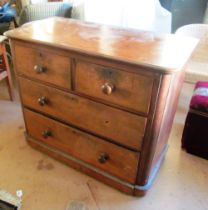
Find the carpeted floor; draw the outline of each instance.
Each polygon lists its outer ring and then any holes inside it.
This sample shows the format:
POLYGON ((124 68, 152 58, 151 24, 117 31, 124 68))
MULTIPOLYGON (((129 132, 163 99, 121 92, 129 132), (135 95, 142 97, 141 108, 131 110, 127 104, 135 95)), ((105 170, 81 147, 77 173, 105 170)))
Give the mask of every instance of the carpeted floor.
POLYGON ((54 160, 39 152, 34 150, 27 145, 24 139, 24 125, 22 117, 20 105, 16 97, 16 102, 10 102, 3 82, 0 85, 0 188, 14 194, 20 188, 23 192, 23 203, 22 210, 121 210, 187 210, 208 210, 208 161, 188 154, 180 149, 180 141, 188 105, 192 91, 193 86, 186 84, 183 87, 177 112, 169 141, 170 145, 167 155, 155 182, 152 188, 145 197, 139 198, 128 196, 85 175, 65 165, 54 160))

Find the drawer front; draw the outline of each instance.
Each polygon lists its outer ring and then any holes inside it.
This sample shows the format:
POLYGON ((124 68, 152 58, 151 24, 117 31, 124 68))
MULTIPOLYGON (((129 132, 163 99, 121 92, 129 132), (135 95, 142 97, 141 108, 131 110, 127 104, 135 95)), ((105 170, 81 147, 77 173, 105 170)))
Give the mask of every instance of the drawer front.
POLYGON ((68 57, 60 55, 57 55, 57 51, 53 50, 47 50, 43 48, 30 48, 17 44, 14 46, 15 60, 15 65, 17 73, 20 74, 24 75, 28 77, 40 80, 44 82, 52 83, 53 84, 64 88, 71 89, 71 71, 70 66, 71 61, 68 57))
POLYGON ((77 61, 76 65, 75 78, 75 87, 76 91, 90 96, 105 100, 112 103, 140 112, 147 114, 149 109, 152 90, 153 84, 153 77, 148 77, 133 73, 130 73, 119 70, 112 69, 89 63, 81 61, 77 61))
POLYGON ((46 144, 56 148, 69 154, 85 162, 105 171, 122 179, 129 182, 134 183, 136 177, 139 154, 107 142, 101 139, 85 133, 78 130, 70 127, 58 122, 26 109, 24 109, 24 114, 26 122, 28 132, 30 136, 46 144), (125 157, 125 161, 123 160, 125 157))
POLYGON ((36 83, 24 78, 19 78, 19 82, 20 86, 23 104, 24 105, 41 112, 47 114, 64 121, 91 132, 104 137, 108 138, 121 144, 135 149, 140 151, 146 123, 146 118, 142 117, 123 111, 102 104, 62 91, 43 85, 36 83))

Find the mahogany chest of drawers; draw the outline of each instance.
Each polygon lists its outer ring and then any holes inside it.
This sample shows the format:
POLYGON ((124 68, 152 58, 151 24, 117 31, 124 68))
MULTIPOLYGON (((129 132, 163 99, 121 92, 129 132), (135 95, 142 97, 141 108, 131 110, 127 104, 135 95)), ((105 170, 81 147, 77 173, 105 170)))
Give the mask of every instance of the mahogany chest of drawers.
POLYGON ((53 157, 122 191, 134 195, 143 195, 150 186, 162 161, 167 148, 167 142, 176 109, 179 94, 183 80, 185 64, 197 43, 196 39, 179 37, 174 35, 160 35, 152 33, 111 27, 62 18, 51 18, 29 23, 19 28, 6 33, 11 42, 15 70, 18 81, 26 129, 26 138, 29 144, 53 157))

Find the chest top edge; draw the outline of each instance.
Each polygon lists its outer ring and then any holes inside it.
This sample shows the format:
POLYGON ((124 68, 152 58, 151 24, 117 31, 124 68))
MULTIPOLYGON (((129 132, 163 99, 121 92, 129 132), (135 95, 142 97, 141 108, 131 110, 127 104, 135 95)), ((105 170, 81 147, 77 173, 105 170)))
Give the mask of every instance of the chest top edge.
POLYGON ((38 44, 42 44, 55 47, 60 49, 72 51, 93 56, 100 57, 130 64, 138 65, 149 68, 156 72, 159 72, 163 74, 168 74, 177 72, 183 69, 184 66, 191 55, 198 42, 198 40, 194 38, 177 36, 178 35, 164 34, 157 34, 152 32, 108 26, 91 23, 71 19, 56 17, 31 22, 24 25, 19 28, 6 32, 5 35, 11 39, 15 39, 38 44))

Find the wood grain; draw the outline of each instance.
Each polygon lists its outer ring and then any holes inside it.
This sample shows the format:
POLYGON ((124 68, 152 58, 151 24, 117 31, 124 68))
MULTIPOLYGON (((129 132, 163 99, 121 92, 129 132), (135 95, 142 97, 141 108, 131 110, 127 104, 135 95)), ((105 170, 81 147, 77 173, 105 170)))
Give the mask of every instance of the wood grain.
POLYGON ((141 147, 143 137, 146 123, 146 118, 142 117, 126 112, 86 99, 43 85, 37 83, 24 78, 19 78, 20 88, 22 95, 23 105, 29 107, 46 114, 64 121, 81 128, 92 132, 96 134, 113 140, 113 141, 139 151, 141 147), (44 106, 40 106, 38 103, 38 99, 43 96, 48 99, 48 103, 44 106))
POLYGON ((154 78, 149 75, 147 76, 149 77, 138 74, 125 72, 120 70, 114 69, 108 67, 97 65, 82 61, 77 60, 75 66, 76 64, 75 71, 75 79, 74 77, 75 85, 75 91, 97 98, 111 102, 130 109, 148 114, 153 84, 154 78), (102 92, 102 86, 106 84, 112 84, 113 88, 114 88, 111 94, 108 95, 102 92))
MULTIPOLYGON (((182 87, 185 74, 185 70, 183 73, 179 74, 179 73, 172 76, 171 81, 167 81, 168 84, 168 82, 170 83, 170 87, 168 95, 166 100, 166 104, 162 105, 164 106, 164 110, 161 123, 160 125, 160 129, 158 137, 157 144, 155 147, 154 157, 153 157, 151 169, 152 170, 160 157, 160 155, 167 144, 172 126, 177 107, 178 102, 180 94, 180 91, 182 87)), ((162 100, 166 97, 162 96, 164 97, 159 100, 162 100)))
POLYGON ((172 123, 183 78, 186 63, 197 43, 195 39, 173 35, 161 35, 148 32, 111 27, 56 17, 26 24, 20 28, 6 33, 11 39, 15 70, 17 73, 21 99, 27 128, 27 133, 26 137, 31 145, 60 160, 124 192, 135 195, 143 195, 149 189, 162 161, 172 123), (43 74, 39 75, 29 72, 37 63, 48 67, 50 74, 43 74), (97 162, 98 157, 101 151, 103 156, 99 161, 109 163, 108 167, 97 162), (106 157, 105 150, 111 155, 106 157), (21 61, 21 55, 27 58, 21 61), (46 129, 51 129, 52 134, 46 129))
POLYGON ((139 158, 139 154, 107 142, 103 140, 70 127, 58 122, 45 117, 41 115, 26 109, 24 109, 24 114, 25 116, 28 134, 34 138, 44 143, 56 148, 69 154, 81 160, 120 178, 131 183, 135 183, 136 173, 136 167, 139 158), (103 153, 109 154, 109 159, 104 163, 100 163, 98 160, 99 156, 103 153), (46 138, 41 135, 44 130, 49 129, 52 135, 46 138), (123 154, 125 154, 125 161, 123 161, 123 154))
POLYGON ((53 17, 44 20, 36 21, 26 24, 21 27, 5 33, 9 38, 18 39, 57 47, 58 48, 76 51, 80 53, 84 53, 86 55, 92 55, 98 57, 102 57, 115 60, 116 61, 124 62, 152 68, 155 72, 168 73, 179 71, 184 65, 198 42, 198 39, 187 37, 177 36, 170 34, 156 34, 152 32, 146 32, 138 30, 120 28, 84 22, 77 20, 57 17, 53 17))
POLYGON ((45 144, 38 141, 26 134, 26 139, 31 146, 36 149, 48 155, 53 158, 66 164, 75 169, 80 171, 105 183, 112 187, 113 187, 123 192, 128 194, 133 195, 134 187, 135 186, 127 182, 125 182, 113 176, 107 175, 109 174, 102 172, 104 171, 99 170, 95 167, 89 167, 89 165, 82 163, 81 165, 80 161, 75 161, 74 157, 73 159, 68 155, 63 154, 63 152, 61 152, 52 148, 45 144))
POLYGON ((71 89, 71 58, 65 55, 57 55, 57 52, 54 50, 46 48, 48 47, 42 48, 38 48, 34 46, 27 47, 24 45, 19 44, 15 44, 14 51, 15 61, 17 74, 24 75, 25 75, 31 78, 37 79, 41 81, 47 82, 67 89, 71 89), (45 72, 39 73, 38 73, 33 69, 37 65, 43 68, 45 72), (22 60, 24 57, 24 63, 22 60))

